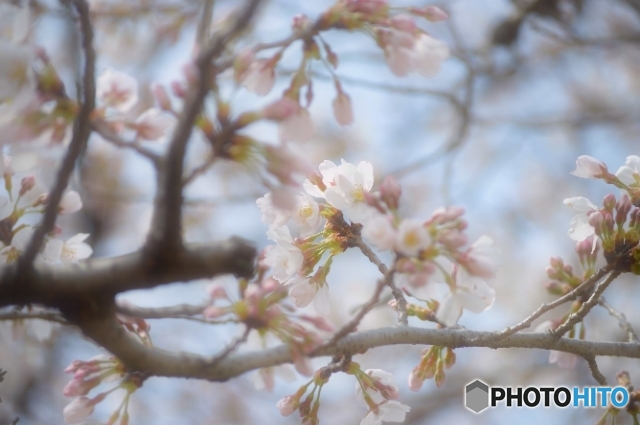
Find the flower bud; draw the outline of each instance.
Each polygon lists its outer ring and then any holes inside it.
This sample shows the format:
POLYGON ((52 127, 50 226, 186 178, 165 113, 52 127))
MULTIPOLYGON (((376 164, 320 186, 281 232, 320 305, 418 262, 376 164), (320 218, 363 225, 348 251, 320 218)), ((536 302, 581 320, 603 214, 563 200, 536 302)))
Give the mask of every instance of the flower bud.
POLYGON ((615 195, 614 195, 610 193, 603 198, 603 205, 606 210, 610 212, 612 212, 616 204, 616 200, 615 195))
POLYGON ((381 198, 387 205, 391 210, 396 210, 399 205, 399 200, 402 193, 402 190, 396 179, 392 175, 388 175, 383 181, 380 186, 380 194, 381 198))
POLYGON ((152 87, 152 91, 156 101, 161 110, 168 111, 172 111, 172 107, 171 100, 165 88, 161 84, 157 84, 152 87))
POLYGON ((19 192, 19 196, 22 196, 32 189, 35 185, 36 181, 34 176, 26 176, 28 177, 24 177, 21 181, 21 186, 19 192))

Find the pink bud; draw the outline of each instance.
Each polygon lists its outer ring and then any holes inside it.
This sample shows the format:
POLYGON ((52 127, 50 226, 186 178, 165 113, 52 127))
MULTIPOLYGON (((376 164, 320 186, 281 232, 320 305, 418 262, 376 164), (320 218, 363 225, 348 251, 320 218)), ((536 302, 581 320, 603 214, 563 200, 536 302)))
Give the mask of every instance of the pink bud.
POLYGON ((616 204, 616 198, 614 194, 608 193, 603 199, 603 204, 604 208, 608 211, 612 211, 614 208, 616 204))
POLYGON ((380 186, 380 190, 381 198, 387 205, 390 209, 395 210, 399 207, 399 200, 402 193, 402 190, 396 179, 391 174, 385 178, 380 186))
POLYGON ((227 292, 225 288, 219 284, 215 283, 212 283, 207 286, 206 290, 210 298, 215 299, 227 299, 229 298, 227 292))
POLYGON ((158 105, 162 110, 167 111, 172 111, 172 105, 171 100, 166 90, 163 86, 159 84, 155 84, 152 88, 153 94, 158 105))
POLYGON ((410 374, 408 380, 409 387, 411 391, 417 392, 422 388, 424 380, 424 375, 419 368, 414 368, 410 374))
POLYGON ((449 15, 445 11, 440 8, 436 6, 427 6, 422 8, 412 8, 411 10, 412 12, 421 16, 432 22, 437 22, 442 21, 448 19, 449 15))
POLYGON ((24 177, 21 181, 21 187, 19 193, 20 196, 22 196, 32 189, 35 185, 36 181, 34 176, 26 176, 28 177, 24 177))
POLYGON ((300 33, 306 31, 310 27, 312 23, 310 19, 306 15, 302 14, 298 14, 293 17, 291 25, 293 32, 300 33))
POLYGON ((282 415, 286 417, 292 414, 295 408, 295 404, 299 401, 292 396, 286 396, 278 401, 276 405, 282 415))
POLYGON ((286 96, 266 106, 262 111, 262 116, 267 119, 278 121, 282 121, 288 118, 294 114, 300 109, 300 105, 294 100, 286 96))
POLYGON ((604 163, 590 156, 584 155, 578 157, 576 161, 576 170, 572 171, 571 174, 578 177, 587 178, 597 178, 602 177, 608 172, 607 167, 604 163))
POLYGON ((405 14, 399 14, 392 17, 390 21, 392 27, 402 31, 410 32, 410 33, 415 31, 417 27, 415 22, 413 18, 409 15, 405 14))
POLYGON ((186 97, 187 91, 183 84, 177 81, 173 81, 171 84, 171 88, 175 96, 179 98, 183 98, 186 97))
POLYGON ((352 107, 350 97, 346 94, 344 92, 340 91, 337 96, 334 100, 332 105, 335 118, 338 123, 343 126, 350 125, 354 120, 352 107))
POLYGON ((74 360, 68 367, 64 369, 64 372, 67 373, 75 373, 79 368, 85 364, 85 362, 80 360, 74 360))
POLYGON ((90 416, 94 409, 94 402, 86 397, 79 397, 74 400, 70 403, 64 408, 63 413, 64 419, 66 423, 72 425, 81 423, 90 416))
POLYGON ((209 306, 204 309, 203 314, 204 318, 215 319, 221 317, 227 314, 227 309, 220 308, 220 307, 213 306, 209 306))

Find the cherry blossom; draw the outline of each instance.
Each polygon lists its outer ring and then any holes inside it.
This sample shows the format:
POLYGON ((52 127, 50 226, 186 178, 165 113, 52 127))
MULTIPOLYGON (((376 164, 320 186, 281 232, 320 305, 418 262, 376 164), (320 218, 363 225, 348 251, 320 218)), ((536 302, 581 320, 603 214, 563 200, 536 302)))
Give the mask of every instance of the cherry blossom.
POLYGON ((66 242, 56 239, 52 239, 47 242, 43 255, 47 261, 54 262, 60 261, 64 264, 73 263, 88 258, 92 255, 93 250, 89 245, 84 242, 90 235, 81 233, 69 238, 66 242))
POLYGON ((82 207, 82 202, 79 194, 76 191, 70 190, 64 193, 58 206, 58 213, 61 215, 71 214, 79 211, 82 207))
POLYGON ((333 101, 332 105, 335 118, 338 123, 343 126, 350 125, 354 121, 352 106, 350 97, 346 94, 344 92, 340 91, 337 96, 333 101))
POLYGON ((7 264, 14 263, 26 248, 34 232, 33 228, 29 227, 23 227, 14 234, 11 240, 11 244, 0 250, 0 264, 7 264))
POLYGON ((408 256, 416 256, 421 250, 425 248, 431 243, 431 239, 427 230, 423 222, 413 219, 405 219, 399 224, 395 248, 401 253, 408 256))
POLYGON ((155 108, 150 108, 140 115, 132 126, 136 130, 138 137, 147 140, 157 140, 164 136, 168 130, 174 126, 175 122, 175 118, 155 108))
POLYGON ((300 401, 293 396, 287 396, 277 401, 276 406, 279 410, 282 416, 290 416, 294 412, 296 408, 296 404, 300 401))
POLYGON ((364 161, 360 162, 357 166, 342 160, 341 166, 337 166, 333 163, 329 161, 324 161, 320 168, 323 178, 327 187, 323 194, 326 199, 331 205, 347 214, 352 221, 362 223, 372 216, 374 210, 366 203, 365 193, 370 191, 373 185, 373 171, 371 163, 364 161))
POLYGON ((310 196, 303 192, 302 194, 298 195, 295 209, 292 212, 291 217, 300 227, 300 236, 304 238, 305 237, 310 236, 317 232, 322 223, 322 219, 318 203, 310 196))
POLYGON ((576 159, 576 170, 572 171, 571 174, 578 177, 587 178, 597 178, 602 176, 609 171, 607 171, 607 166, 602 162, 590 156, 586 155, 582 155, 576 159))
POLYGON ((96 91, 96 98, 105 106, 111 108, 121 113, 126 113, 138 102, 137 85, 137 80, 127 74, 108 68, 101 75, 97 80, 96 91))
POLYGON ((549 356, 549 364, 557 364, 559 368, 568 369, 572 369, 576 366, 578 357, 574 354, 565 352, 551 350, 549 356))
POLYGON ((275 83, 275 73, 273 61, 265 59, 260 59, 252 62, 246 70, 242 74, 240 78, 243 86, 248 90, 260 96, 265 96, 271 91, 275 83))
POLYGON ((399 389, 392 375, 385 371, 380 369, 368 369, 364 372, 371 377, 373 381, 373 385, 367 383, 363 392, 363 381, 357 382, 355 388, 356 401, 370 410, 361 423, 361 425, 381 425, 382 421, 391 422, 404 422, 406 413, 410 411, 410 407, 395 400, 399 395, 399 389))
POLYGON ((389 250, 393 249, 396 243, 397 233, 392 223, 392 219, 389 217, 381 215, 376 215, 375 217, 365 222, 362 231, 362 235, 368 240, 377 248, 381 250, 389 250))
POLYGON ((0 55, 3 59, 0 63, 0 103, 11 99, 12 103, 11 106, 16 109, 21 109, 31 102, 35 98, 36 80, 32 68, 32 63, 35 58, 33 51, 29 47, 17 45, 0 39, 0 55))
POLYGON ((454 264, 453 281, 450 285, 450 293, 445 296, 436 313, 438 320, 450 327, 455 326, 464 309, 477 313, 483 312, 492 306, 495 299, 495 291, 490 287, 481 279, 477 277, 467 275, 462 271, 458 272, 454 264))
POLYGON ((449 48, 447 44, 425 33, 420 33, 416 35, 412 32, 399 29, 392 28, 379 31, 380 42, 383 47, 387 64, 393 73, 398 76, 404 76, 412 72, 416 72, 426 77, 430 77, 434 76, 439 72, 442 62, 448 58, 450 54, 449 48))
POLYGON ((280 282, 284 283, 290 278, 298 273, 303 264, 304 258, 303 254, 297 246, 296 247, 287 227, 281 225, 281 227, 270 229, 267 233, 268 238, 277 243, 267 248, 264 261, 265 264, 273 268, 273 277, 280 282))
POLYGON ((262 197, 257 199, 256 203, 262 214, 261 219, 262 223, 268 224, 272 228, 283 226, 288 222, 291 216, 291 211, 289 211, 276 207, 273 202, 273 196, 271 191, 262 197))
POLYGON ((620 167, 616 173, 616 175, 621 182, 628 186, 638 188, 636 187, 640 187, 640 156, 631 155, 626 158, 625 165, 620 167))
POLYGON ((315 132, 315 125, 309 112, 306 108, 299 107, 296 112, 290 115, 279 123, 279 138, 281 142, 291 142, 296 141, 300 142, 308 140, 312 138, 315 132))
POLYGON ((297 307, 304 307, 308 305, 313 301, 314 308, 317 313, 321 315, 328 315, 330 311, 330 302, 328 285, 325 283, 321 284, 315 283, 310 279, 301 277, 295 279, 290 282, 292 286, 290 292, 290 296, 297 307))
POLYGON ((81 423, 90 416, 94 409, 94 404, 92 400, 86 397, 80 397, 75 399, 64 408, 63 413, 64 419, 67 424, 72 425, 81 423))
POLYGON ((485 278, 490 278, 494 276, 497 270, 498 266, 496 262, 496 254, 493 239, 486 235, 483 235, 474 242, 460 261, 470 274, 485 278))
MULTIPOLYGON (((563 203, 571 207, 579 213, 571 219, 568 234, 570 238, 576 241, 581 241, 595 234, 595 228, 589 223, 589 215, 593 212, 597 211, 599 209, 590 200, 581 196, 564 199, 563 203)), ((595 241, 598 238, 594 238, 595 241)))

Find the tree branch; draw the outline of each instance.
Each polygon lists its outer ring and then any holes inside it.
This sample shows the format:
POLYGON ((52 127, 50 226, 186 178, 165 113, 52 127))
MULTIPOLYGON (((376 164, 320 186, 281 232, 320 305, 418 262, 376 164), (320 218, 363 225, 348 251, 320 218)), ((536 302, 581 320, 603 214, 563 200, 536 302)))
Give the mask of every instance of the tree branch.
POLYGON ((91 132, 91 124, 90 117, 95 105, 95 52, 93 48, 93 32, 87 3, 83 0, 74 0, 73 4, 79 16, 82 39, 82 49, 84 53, 84 64, 82 102, 79 112, 74 123, 73 135, 66 153, 57 175, 55 184, 49 195, 49 200, 41 224, 36 229, 27 247, 17 263, 21 271, 26 271, 31 265, 42 246, 46 234, 53 230, 58 212, 58 207, 75 166, 77 160, 85 148, 91 132))
MULTIPOLYGON (((498 332, 481 332, 452 329, 429 329, 409 327, 389 327, 349 334, 334 345, 312 354, 312 357, 359 354, 375 347, 404 344, 435 345, 454 348, 467 347, 509 348, 523 348, 553 350, 571 353, 587 358, 595 356, 612 356, 634 358, 640 358, 640 343, 601 342, 564 338, 557 340, 551 333, 521 333, 502 338, 498 332)), ((213 365, 215 358, 183 353, 173 353, 160 349, 143 346, 113 320, 91 320, 80 326, 87 335, 94 335, 96 342, 107 348, 132 370, 143 371, 154 376, 197 378, 212 381, 224 381, 255 369, 274 366, 292 362, 290 347, 284 345, 264 350, 230 356, 213 365)))
POLYGON ((151 230, 148 236, 146 249, 155 252, 169 255, 173 252, 182 248, 181 238, 182 224, 183 183, 184 159, 187 143, 191 135, 195 121, 201 112, 204 100, 211 87, 211 80, 216 71, 212 69, 212 61, 222 53, 230 40, 236 36, 249 22, 261 0, 250 0, 229 29, 216 37, 203 49, 195 61, 198 72, 198 81, 196 87, 192 88, 186 100, 184 109, 171 138, 169 149, 164 161, 166 166, 158 174, 158 185, 151 230))

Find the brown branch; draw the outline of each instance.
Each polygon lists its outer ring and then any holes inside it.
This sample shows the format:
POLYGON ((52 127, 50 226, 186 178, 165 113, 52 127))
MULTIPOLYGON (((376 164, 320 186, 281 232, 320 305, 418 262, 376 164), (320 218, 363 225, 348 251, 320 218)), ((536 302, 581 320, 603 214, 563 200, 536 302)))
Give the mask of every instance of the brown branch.
POLYGON ((545 313, 560 305, 576 299, 581 295, 588 290, 611 270, 611 266, 605 266, 599 270, 572 291, 552 302, 543 304, 536 310, 526 318, 516 325, 504 329, 500 334, 502 338, 507 337, 531 326, 534 321, 545 313))
POLYGON ((161 156, 145 148, 139 144, 134 142, 128 142, 123 139, 116 133, 109 128, 103 121, 97 119, 92 122, 92 127, 95 132, 101 135, 104 140, 118 147, 125 148, 133 150, 142 156, 150 160, 157 168, 161 166, 161 156))
MULTIPOLYGON (((502 338, 495 332, 479 332, 455 329, 423 329, 425 328, 403 327, 391 327, 353 333, 343 338, 333 346, 313 353, 312 357, 358 354, 375 347, 404 344, 435 345, 454 348, 467 347, 509 348, 523 348, 553 350, 571 353, 587 358, 591 356, 612 356, 634 358, 640 358, 640 343, 600 342, 566 338, 556 339, 551 333, 521 333, 502 338)), ((81 324, 82 330, 124 362, 133 371, 142 371, 154 376, 196 378, 214 381, 225 381, 249 371, 293 362, 289 346, 284 345, 263 350, 229 356, 213 365, 216 357, 206 357, 184 353, 174 353, 160 349, 147 347, 141 344, 112 319, 97 319, 93 318, 81 324)))
POLYGON ((170 263, 159 265, 151 261, 141 252, 137 252, 117 257, 92 259, 64 266, 45 264, 36 264, 33 273, 28 276, 19 275, 15 266, 7 266, 3 279, 0 283, 0 306, 19 305, 37 303, 56 308, 67 309, 71 306, 90 308, 90 301, 102 305, 119 293, 135 289, 144 289, 175 282, 181 282, 230 273, 245 277, 253 275, 253 263, 256 253, 255 248, 240 238, 233 238, 214 244, 190 244, 182 251, 175 254, 170 263))
POLYGON ((564 323, 552 331, 552 334, 559 338, 567 332, 572 329, 574 325, 582 321, 595 305, 597 304, 600 297, 606 289, 622 272, 615 270, 609 273, 596 287, 594 291, 587 300, 581 306, 576 312, 572 313, 564 323))
POLYGON ((182 304, 165 307, 141 307, 128 303, 120 303, 116 302, 116 312, 128 316, 146 319, 184 318, 187 317, 201 315, 204 309, 212 304, 209 302, 198 305, 182 304))
POLYGON ((30 267, 41 248, 46 234, 53 230, 58 212, 58 207, 75 166, 76 162, 85 148, 91 132, 91 126, 90 117, 95 105, 95 52, 93 48, 93 31, 90 19, 89 7, 84 0, 73 0, 73 5, 79 15, 80 29, 82 36, 82 49, 84 53, 84 71, 83 75, 81 107, 74 123, 73 135, 62 163, 58 171, 55 184, 49 195, 49 200, 41 223, 36 229, 27 247, 18 262, 19 269, 24 272, 30 267))
MULTIPOLYGON (((408 318, 406 309, 407 301, 402 292, 395 284, 392 278, 388 279, 383 279, 383 280, 387 286, 391 289, 392 293, 398 304, 397 306, 399 318, 399 323, 404 326, 408 325, 408 318)), ((387 267, 377 256, 366 243, 365 243, 359 235, 354 241, 356 247, 358 247, 361 251, 378 269, 385 277, 389 275, 393 277, 393 273, 390 273, 387 267)), ((375 306, 375 302, 371 307, 375 306)))
POLYGON ((236 36, 249 22, 261 0, 250 0, 227 31, 215 37, 201 52, 195 61, 195 65, 198 71, 198 81, 196 86, 192 88, 186 100, 184 109, 169 143, 169 149, 164 161, 166 166, 158 173, 158 186, 151 228, 146 245, 146 249, 166 257, 182 248, 181 234, 182 230, 183 183, 184 159, 187 143, 191 135, 195 121, 201 112, 204 100, 211 87, 211 83, 216 71, 212 69, 212 61, 222 53, 230 40, 236 36))
POLYGON ((595 356, 583 356, 587 362, 593 377, 599 384, 604 386, 608 385, 607 382, 606 377, 601 373, 599 369, 596 361, 595 356))

